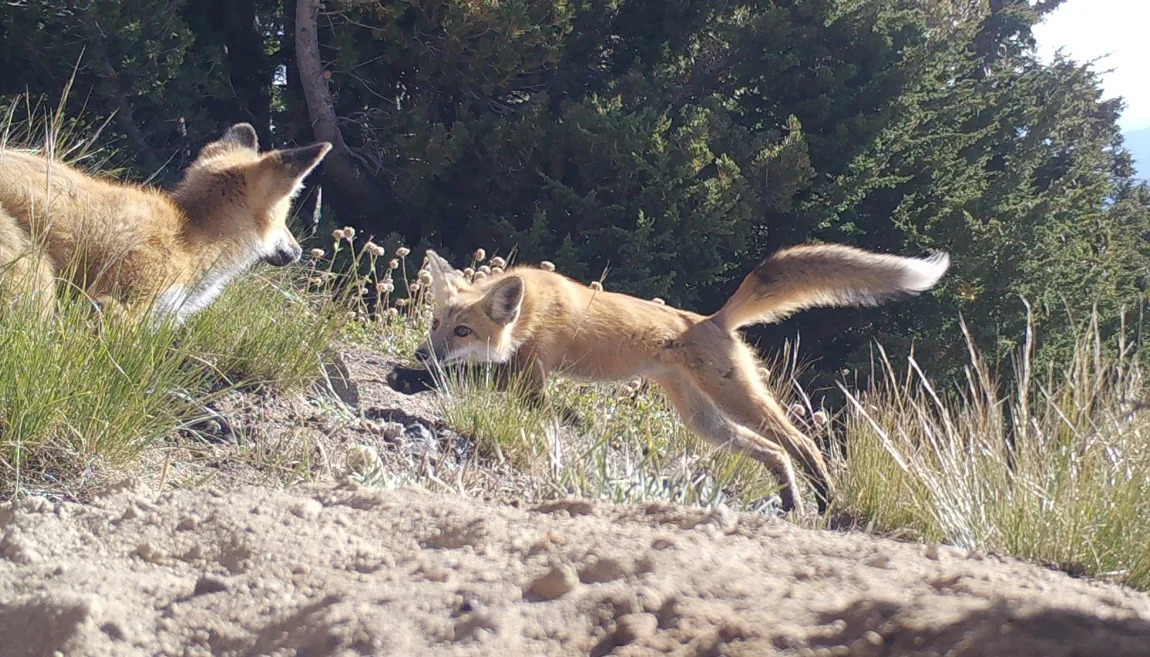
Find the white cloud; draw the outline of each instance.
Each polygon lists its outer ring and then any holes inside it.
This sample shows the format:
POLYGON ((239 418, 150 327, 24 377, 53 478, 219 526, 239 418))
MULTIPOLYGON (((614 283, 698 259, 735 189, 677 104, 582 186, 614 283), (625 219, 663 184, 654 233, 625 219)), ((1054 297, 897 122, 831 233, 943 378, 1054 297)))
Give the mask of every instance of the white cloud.
POLYGON ((1047 17, 1046 22, 1034 28, 1040 56, 1048 62, 1060 46, 1065 55, 1077 61, 1087 61, 1102 58, 1093 65, 1096 71, 1110 71, 1103 75, 1103 86, 1106 97, 1122 96, 1127 106, 1119 123, 1125 131, 1150 127, 1150 34, 1146 31, 1150 24, 1150 0, 1069 0, 1047 17))

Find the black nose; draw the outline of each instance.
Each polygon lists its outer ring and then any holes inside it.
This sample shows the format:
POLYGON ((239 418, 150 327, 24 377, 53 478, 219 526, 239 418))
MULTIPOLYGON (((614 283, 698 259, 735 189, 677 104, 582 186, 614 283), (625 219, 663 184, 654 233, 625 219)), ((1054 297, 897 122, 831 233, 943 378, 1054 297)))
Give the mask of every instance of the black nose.
POLYGON ((430 356, 429 350, 425 347, 420 347, 415 353, 415 357, 419 360, 424 361, 429 360, 430 356))
POLYGON ((294 263, 298 261, 302 254, 302 248, 297 245, 293 245, 289 248, 278 248, 270 255, 265 258, 266 262, 274 266, 286 266, 294 263))

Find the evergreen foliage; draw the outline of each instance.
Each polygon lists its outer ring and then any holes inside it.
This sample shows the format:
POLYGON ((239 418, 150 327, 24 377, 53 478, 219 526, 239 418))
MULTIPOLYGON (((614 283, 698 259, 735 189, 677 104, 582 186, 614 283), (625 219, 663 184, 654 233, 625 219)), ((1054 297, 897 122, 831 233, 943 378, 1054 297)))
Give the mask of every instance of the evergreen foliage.
MULTIPOLYGON (((321 55, 342 137, 380 205, 364 206, 330 179, 323 195, 339 223, 460 254, 478 246, 531 261, 552 259, 563 272, 588 281, 607 271, 606 287, 701 310, 714 310, 756 261, 777 247, 816 238, 911 254, 939 247, 953 252, 954 268, 938 292, 915 301, 867 310, 814 312, 753 333, 776 341, 800 331, 807 353, 821 357, 814 371, 833 374, 863 362, 875 337, 892 349, 916 341, 920 361, 943 368, 965 362, 960 313, 983 348, 1007 347, 1025 331, 1024 296, 1037 311, 1046 354, 1070 345, 1070 326, 1096 304, 1106 318, 1136 307, 1146 294, 1150 190, 1137 180, 1116 125, 1120 103, 1102 100, 1096 73, 1066 59, 1046 65, 1036 60, 1030 28, 1060 0, 769 0, 727 1, 599 0, 329 0, 318 15, 321 55)), ((121 1, 20 0, 0 9, 0 97, 56 97, 74 75, 69 112, 93 122, 115 115, 100 137, 141 175, 171 181, 201 142, 238 119, 254 122, 269 146, 314 138, 295 59, 295 0, 121 1)))

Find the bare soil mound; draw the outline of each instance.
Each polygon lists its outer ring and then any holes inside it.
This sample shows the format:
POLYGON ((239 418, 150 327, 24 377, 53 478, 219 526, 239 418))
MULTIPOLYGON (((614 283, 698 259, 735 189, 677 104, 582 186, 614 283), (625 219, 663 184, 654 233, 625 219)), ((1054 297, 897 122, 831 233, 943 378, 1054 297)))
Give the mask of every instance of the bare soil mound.
POLYGON ((8 656, 193 655, 531 655, 763 655, 1132 656, 1150 652, 1150 596, 1114 586, 1080 580, 1038 567, 950 548, 903 544, 862 535, 811 531, 765 517, 658 505, 614 507, 581 501, 553 501, 528 509, 418 491, 319 486, 285 491, 251 487, 183 491, 153 496, 142 487, 122 485, 96 496, 89 505, 32 498, 0 506, 0 645, 8 656))

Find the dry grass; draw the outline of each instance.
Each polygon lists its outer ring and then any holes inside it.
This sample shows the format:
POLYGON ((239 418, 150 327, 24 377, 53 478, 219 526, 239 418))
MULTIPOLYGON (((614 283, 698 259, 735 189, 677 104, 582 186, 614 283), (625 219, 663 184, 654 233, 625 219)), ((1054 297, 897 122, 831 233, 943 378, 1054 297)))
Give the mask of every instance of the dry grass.
POLYGON ((931 386, 912 359, 905 378, 895 376, 896 368, 884 357, 878 367, 882 381, 860 395, 852 395, 842 425, 849 444, 849 457, 841 466, 843 508, 866 519, 873 530, 912 530, 924 538, 1007 554, 1055 566, 1068 571, 1113 579, 1141 588, 1150 588, 1150 529, 1144 521, 1150 512, 1150 417, 1133 411, 1128 401, 1143 399, 1145 384, 1134 346, 1122 341, 1111 347, 1102 342, 1096 317, 1080 332, 1073 358, 1039 373, 1033 369, 1033 327, 1013 363, 1016 385, 1003 394, 991 368, 972 347, 966 385, 949 395, 931 386))

